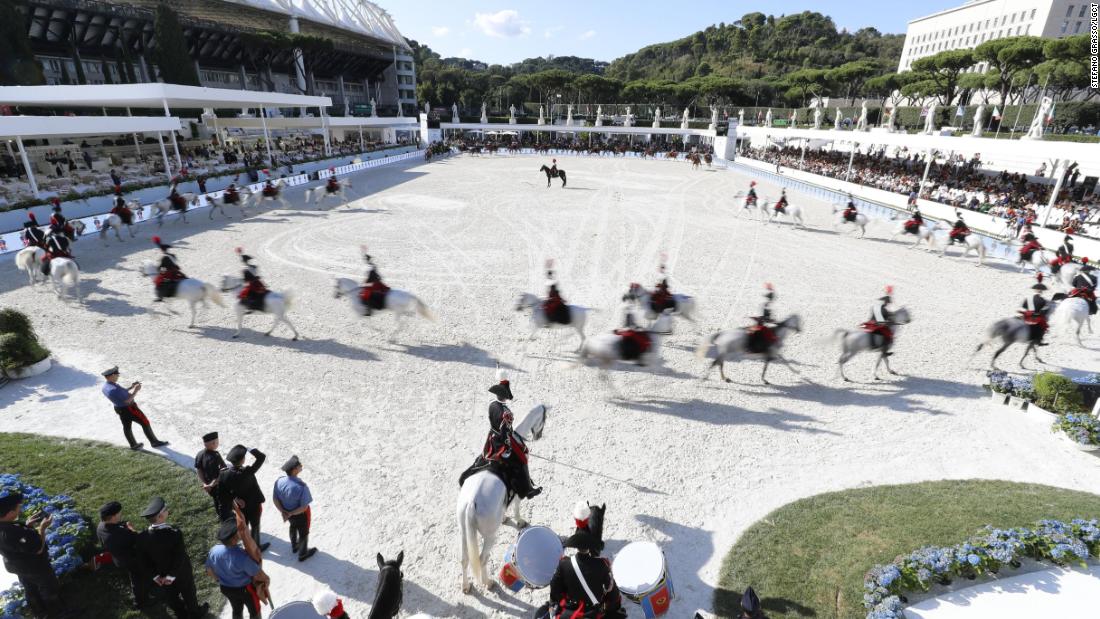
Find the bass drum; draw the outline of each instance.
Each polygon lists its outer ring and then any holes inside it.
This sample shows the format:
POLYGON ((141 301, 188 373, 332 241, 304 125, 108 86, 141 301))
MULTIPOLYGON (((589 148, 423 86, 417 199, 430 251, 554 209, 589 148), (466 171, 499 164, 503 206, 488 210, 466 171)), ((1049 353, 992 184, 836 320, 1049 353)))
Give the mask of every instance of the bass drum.
POLYGON ((269 615, 269 619, 325 619, 323 615, 318 614, 311 603, 302 601, 295 601, 284 605, 275 610, 269 615))

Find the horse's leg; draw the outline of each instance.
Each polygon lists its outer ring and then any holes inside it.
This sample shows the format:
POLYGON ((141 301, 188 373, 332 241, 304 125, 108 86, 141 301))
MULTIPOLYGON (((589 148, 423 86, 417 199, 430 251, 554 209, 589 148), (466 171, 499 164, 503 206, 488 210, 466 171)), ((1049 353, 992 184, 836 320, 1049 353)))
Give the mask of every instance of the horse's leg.
POLYGON ((195 326, 196 312, 196 308, 197 302, 193 300, 189 302, 191 313, 191 320, 188 328, 194 328, 195 326))
POLYGON ((395 308, 394 312, 395 318, 396 326, 393 331, 392 331, 388 340, 389 343, 393 343, 396 339, 397 334, 402 330, 404 325, 403 318, 404 311, 395 308))
POLYGON ((884 364, 888 372, 893 375, 898 375, 898 373, 894 372, 890 366, 888 355, 884 355, 883 358, 884 364))
POLYGON ((293 324, 286 318, 285 314, 281 314, 278 319, 289 327, 293 333, 292 341, 297 341, 299 338, 299 334, 293 324))
POLYGON ((528 524, 522 516, 520 507, 521 501, 518 497, 512 502, 513 514, 513 522, 521 529, 527 528, 528 524))
MULTIPOLYGON (((1028 353, 1032 351, 1034 347, 1034 342, 1029 341, 1020 360, 1019 365, 1022 369, 1028 369, 1024 366, 1024 362, 1028 353)), ((1037 353, 1035 355, 1037 360, 1038 360, 1042 363, 1039 359, 1037 353)))
POLYGON ((885 356, 885 351, 881 352, 874 366, 873 371, 873 380, 877 381, 880 380, 878 374, 878 370, 880 365, 886 357, 885 356))
POLYGON ((732 382, 730 378, 725 375, 724 370, 725 356, 720 353, 716 361, 720 371, 720 376, 723 382, 732 382))
POLYGON ((766 356, 764 362, 762 372, 761 379, 764 384, 770 384, 766 378, 766 374, 768 367, 770 363, 770 357, 766 356))
POLYGON ((238 302, 235 307, 236 314, 237 318, 237 329, 235 333, 232 337, 237 339, 240 335, 243 323, 244 309, 240 302, 238 302))
POLYGON ((846 376, 843 370, 844 366, 852 357, 852 353, 844 349, 838 361, 838 371, 841 378, 846 382, 852 382, 846 376))

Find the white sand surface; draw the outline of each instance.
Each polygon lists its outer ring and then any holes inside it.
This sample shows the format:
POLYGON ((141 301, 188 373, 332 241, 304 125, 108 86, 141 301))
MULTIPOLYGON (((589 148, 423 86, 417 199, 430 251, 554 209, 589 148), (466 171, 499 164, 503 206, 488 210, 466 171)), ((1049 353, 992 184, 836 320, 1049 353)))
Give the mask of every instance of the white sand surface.
MULTIPOLYGON (((663 545, 679 596, 670 616, 683 617, 710 604, 722 556, 747 526, 784 503, 829 490, 947 478, 997 478, 1100 492, 1100 460, 1073 449, 1024 413, 990 405, 981 387, 989 354, 967 360, 988 323, 1014 313, 1033 280, 1000 263, 985 267, 884 241, 893 226, 874 221, 865 240, 832 232, 829 207, 792 192, 789 199, 804 206, 811 231, 738 219, 734 195, 749 179, 727 171, 692 171, 687 163, 559 157, 570 187, 546 189, 538 158, 501 156, 384 167, 355 178, 355 202, 347 209, 266 211, 243 222, 209 224, 201 210, 188 225, 172 221, 160 230, 189 276, 212 282, 241 268, 232 248, 243 245, 272 289, 295 292, 291 315, 305 339, 292 343, 283 329, 265 339, 268 316, 247 316, 244 339, 234 341, 231 310, 208 308, 192 330, 184 317, 151 317, 152 284, 136 272, 140 261, 158 256, 145 226, 139 239, 104 248, 91 238, 77 243, 86 306, 60 302, 42 288, 31 290, 9 260, 1 266, 0 303, 27 311, 60 365, 47 374, 0 389, 2 429, 124 442, 116 418, 99 391, 99 371, 114 364, 145 385, 139 400, 176 459, 189 464, 205 432, 219 430, 224 450, 239 442, 269 454, 259 479, 268 495, 284 459, 299 454, 315 498, 312 541, 322 552, 303 565, 290 556, 287 531, 273 506, 264 512, 263 530, 276 536, 266 565, 277 601, 307 599, 324 582, 346 598, 351 616, 364 617, 375 590, 375 553, 405 552, 405 609, 446 617, 528 616, 547 591, 460 593, 455 505, 458 475, 483 445, 495 364, 511 369, 517 413, 543 401, 552 407, 545 439, 533 444, 532 477, 546 492, 523 508, 529 521, 568 533, 571 507, 580 497, 606 503, 609 555, 631 540, 651 539, 663 545), (593 368, 571 369, 575 339, 565 331, 544 332, 528 343, 526 317, 513 309, 520 291, 544 293, 543 260, 555 257, 561 289, 569 302, 594 308, 589 334, 617 327, 619 298, 632 280, 653 285, 660 253, 667 252, 673 288, 699 299, 699 326, 681 323, 664 348, 665 372, 620 368, 612 379, 629 401, 613 401, 593 368), (800 313, 805 328, 784 349, 798 374, 778 364, 762 386, 757 363, 727 366, 734 384, 698 380, 707 365, 692 354, 702 335, 743 325, 759 310, 765 281, 777 287, 776 314, 800 313), (847 369, 858 384, 846 385, 836 375, 837 347, 827 339, 837 328, 856 328, 888 283, 915 321, 899 332, 893 366, 903 377, 870 383, 871 356, 859 356, 847 369), (436 312, 439 322, 413 321, 394 345, 385 342, 393 317, 357 318, 346 301, 333 299, 333 276, 363 277, 359 246, 367 243, 389 285, 415 293, 436 312)), ((1041 351, 1051 368, 1100 369, 1100 339, 1091 336, 1083 350, 1063 336, 1041 351)), ((503 528, 489 567, 494 574, 515 531, 503 528)), ((1001 364, 1013 368, 1022 350, 1012 348, 1001 364)), ((760 194, 775 197, 779 189, 762 185, 760 194)), ((292 204, 301 205, 301 191, 289 192, 292 204)))

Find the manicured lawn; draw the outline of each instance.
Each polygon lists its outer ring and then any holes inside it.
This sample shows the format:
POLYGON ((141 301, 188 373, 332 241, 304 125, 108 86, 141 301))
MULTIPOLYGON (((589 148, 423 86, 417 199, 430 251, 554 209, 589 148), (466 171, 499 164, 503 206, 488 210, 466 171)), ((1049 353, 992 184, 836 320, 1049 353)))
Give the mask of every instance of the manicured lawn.
MULTIPOLYGON (((206 576, 202 567, 207 552, 214 543, 217 519, 208 496, 201 491, 193 472, 160 457, 92 441, 59 439, 25 434, 0 433, 0 472, 21 474, 26 482, 41 487, 49 494, 67 494, 74 498, 79 511, 87 517, 93 528, 98 525, 98 508, 112 499, 123 503, 123 519, 130 521, 138 531, 146 525, 140 513, 154 495, 164 497, 170 508, 169 522, 182 529, 195 573, 200 603, 207 601, 216 612, 224 601, 214 582, 206 576)), ((92 573, 79 571, 66 580, 63 592, 69 604, 81 610, 80 617, 102 619, 152 617, 166 618, 172 615, 163 604, 144 614, 132 610, 128 580, 123 572, 111 568, 92 573)))
POLYGON ((998 481, 966 480, 864 488, 818 495, 783 506, 749 527, 725 557, 714 599, 719 617, 734 617, 738 611, 741 591, 750 584, 756 590, 770 619, 814 617, 820 619, 862 619, 866 613, 862 605, 863 577, 871 567, 926 545, 947 545, 961 542, 987 524, 1003 527, 1029 525, 1043 518, 1067 519, 1100 517, 1100 496, 1045 486, 998 481))

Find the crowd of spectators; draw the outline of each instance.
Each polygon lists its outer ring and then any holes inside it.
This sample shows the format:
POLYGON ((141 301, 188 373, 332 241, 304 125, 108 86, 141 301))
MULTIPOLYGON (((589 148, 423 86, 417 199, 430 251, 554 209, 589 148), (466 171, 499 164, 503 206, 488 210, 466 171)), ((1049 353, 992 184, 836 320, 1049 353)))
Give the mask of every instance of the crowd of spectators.
MULTIPOLYGON (((1004 218, 1014 224, 1022 218, 1035 218, 1035 213, 1045 207, 1053 190, 1053 180, 1046 177, 1045 165, 1032 176, 1004 171, 997 172, 984 169, 978 155, 969 158, 959 155, 932 163, 925 184, 920 186, 927 163, 926 154, 911 154, 900 151, 891 156, 884 151, 854 155, 850 176, 848 170, 850 153, 807 149, 804 155, 799 147, 755 149, 749 154, 752 158, 818 175, 839 179, 915 198, 919 197, 959 208, 985 213, 1004 218)), ((1100 197, 1095 193, 1088 194, 1078 187, 1081 173, 1075 166, 1067 172, 1053 212, 1047 219, 1047 226, 1082 235, 1100 237, 1100 197)))

